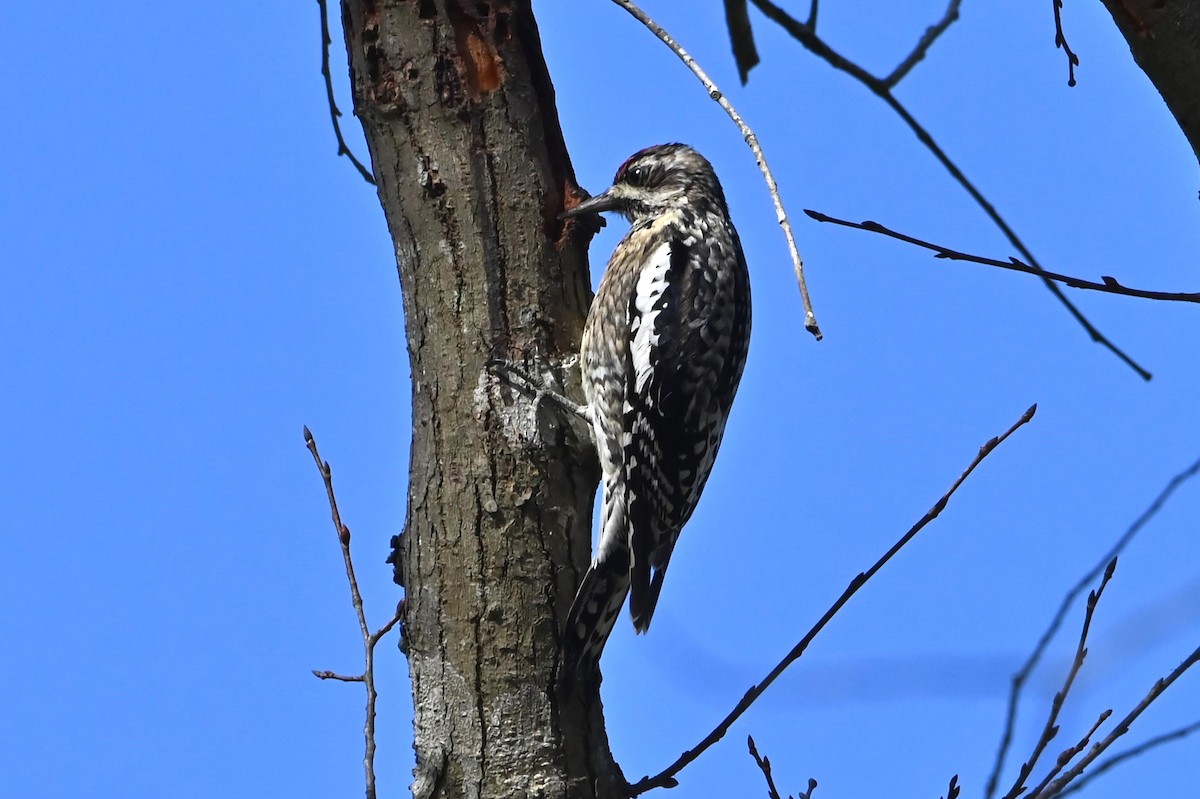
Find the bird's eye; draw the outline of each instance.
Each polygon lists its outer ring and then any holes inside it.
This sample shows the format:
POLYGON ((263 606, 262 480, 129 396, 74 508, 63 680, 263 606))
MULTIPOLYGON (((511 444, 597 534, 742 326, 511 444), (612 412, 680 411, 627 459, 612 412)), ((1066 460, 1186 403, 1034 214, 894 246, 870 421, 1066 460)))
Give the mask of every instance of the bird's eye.
POLYGON ((625 181, 630 185, 636 187, 644 186, 648 182, 649 174, 649 169, 645 166, 637 166, 629 170, 625 181))

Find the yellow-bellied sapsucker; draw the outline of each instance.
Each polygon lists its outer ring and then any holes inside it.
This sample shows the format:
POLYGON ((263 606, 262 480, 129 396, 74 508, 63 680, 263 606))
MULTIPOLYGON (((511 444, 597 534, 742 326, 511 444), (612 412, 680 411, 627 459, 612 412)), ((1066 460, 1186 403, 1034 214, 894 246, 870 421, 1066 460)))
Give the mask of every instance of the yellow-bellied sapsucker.
POLYGON ((714 463, 747 355, 751 317, 750 285, 744 256, 720 184, 708 160, 683 144, 665 144, 639 151, 620 167, 609 190, 566 211, 564 218, 598 211, 618 211, 633 224, 613 253, 588 315, 582 341, 581 363, 586 412, 602 469, 603 501, 598 549, 570 610, 563 644, 565 673, 569 678, 594 668, 628 592, 633 625, 639 633, 648 629, 679 532, 692 514, 714 463))

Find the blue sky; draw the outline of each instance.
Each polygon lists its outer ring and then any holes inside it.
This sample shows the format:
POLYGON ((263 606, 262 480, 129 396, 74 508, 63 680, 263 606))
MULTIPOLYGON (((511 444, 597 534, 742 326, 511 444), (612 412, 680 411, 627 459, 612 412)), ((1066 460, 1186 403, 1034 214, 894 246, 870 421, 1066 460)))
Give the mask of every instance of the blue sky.
MULTIPOLYGON (((375 194, 336 153, 320 77, 316 3, 130 4, 116 10, 71 1, 54 7, 8 3, 1 10, 0 230, 5 272, 0 338, 4 553, 0 558, 0 639, 8 674, 0 690, 0 794, 24 797, 356 795, 361 788, 361 695, 356 686, 318 683, 309 669, 356 670, 360 643, 322 491, 300 433, 307 423, 331 463, 371 617, 382 624, 399 596, 381 559, 403 520, 408 448, 408 369, 394 256, 375 194)), ((637 640, 623 621, 606 651, 604 693, 613 748, 631 779, 658 770, 696 741, 782 656, 845 586, 940 497, 981 445, 1038 401, 1038 417, 991 456, 934 524, 872 582, 719 746, 682 774, 678 797, 752 795, 765 789, 743 743, 753 733, 786 792, 818 779, 818 796, 937 796, 956 772, 967 796, 980 796, 998 740, 1008 682, 1064 593, 1175 475, 1200 456, 1197 307, 1072 292, 1091 321, 1156 375, 1147 384, 1086 336, 1034 278, 934 259, 900 243, 807 220, 801 208, 880 223, 960 249, 1006 258, 1012 249, 889 109, 751 12, 763 62, 739 88, 718 4, 651 3, 647 9, 696 55, 759 134, 793 216, 825 341, 805 335, 785 246, 753 160, 736 131, 675 58, 611 2, 536 4, 568 145, 581 183, 596 192, 630 152, 659 141, 686 140, 710 157, 722 179, 750 261, 756 306, 751 358, 715 474, 679 546, 652 632, 637 640)), ((1064 24, 1082 63, 1073 89, 1054 41, 1050 5, 966 3, 962 17, 897 92, 1049 268, 1158 290, 1196 290, 1199 235, 1196 159, 1099 4, 1070 4, 1064 24)), ((1200 483, 1183 488, 1123 558, 1095 621, 1090 658, 1065 709, 1051 758, 1108 706, 1122 714, 1195 646, 1200 623, 1200 483)), ((906 4, 823 4, 821 30, 834 46, 876 72, 888 72, 943 9, 940 0, 906 4)), ((380 790, 386 797, 406 794, 411 764, 410 702, 403 658, 387 643, 381 648, 380 790)), ((1195 738, 1157 752, 1103 779, 1091 795, 1184 795, 1197 790, 1195 738)), ((1029 751, 1073 648, 1080 610, 1029 686, 1010 763, 1029 751)), ((1200 673, 1187 675, 1135 727, 1130 743, 1200 718, 1200 673)), ((616 219, 592 245, 595 280, 622 229, 616 219)), ((341 100, 349 108, 342 53, 333 52, 341 100)))

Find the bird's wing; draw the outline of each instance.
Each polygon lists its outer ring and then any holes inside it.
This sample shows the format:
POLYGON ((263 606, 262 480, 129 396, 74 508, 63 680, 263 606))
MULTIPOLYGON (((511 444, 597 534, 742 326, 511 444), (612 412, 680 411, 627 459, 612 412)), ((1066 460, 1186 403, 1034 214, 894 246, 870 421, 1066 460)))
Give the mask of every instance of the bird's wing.
POLYGON ((679 531, 692 513, 716 455, 728 406, 721 384, 729 353, 732 298, 718 296, 718 284, 709 273, 708 250, 693 237, 676 236, 651 253, 639 276, 630 301, 630 363, 626 382, 624 460, 631 557, 631 615, 639 632, 648 627, 658 592, 651 586, 651 569, 664 570, 679 531))

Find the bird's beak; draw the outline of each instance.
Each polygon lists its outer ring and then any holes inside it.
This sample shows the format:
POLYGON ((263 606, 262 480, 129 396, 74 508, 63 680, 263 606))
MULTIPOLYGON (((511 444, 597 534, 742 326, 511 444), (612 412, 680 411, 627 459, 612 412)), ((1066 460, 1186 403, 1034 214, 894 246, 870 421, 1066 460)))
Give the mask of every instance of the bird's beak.
POLYGON ((615 194, 613 188, 609 189, 599 195, 585 200, 560 214, 557 218, 562 219, 575 217, 589 213, 597 213, 606 211, 617 210, 620 200, 615 194))

